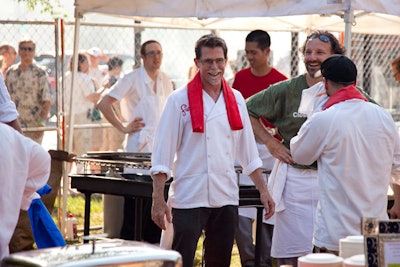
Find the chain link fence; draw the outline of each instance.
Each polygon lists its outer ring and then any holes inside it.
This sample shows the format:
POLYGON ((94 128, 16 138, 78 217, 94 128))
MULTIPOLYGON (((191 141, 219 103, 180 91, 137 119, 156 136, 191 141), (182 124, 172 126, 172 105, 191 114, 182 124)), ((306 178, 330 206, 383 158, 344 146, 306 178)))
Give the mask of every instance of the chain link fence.
POLYGON ((400 56, 400 35, 377 35, 353 34, 352 43, 353 49, 351 54, 357 65, 359 74, 358 75, 358 84, 362 87, 379 103, 394 114, 397 120, 399 109, 400 91, 399 93, 400 86, 394 79, 390 66, 393 59, 400 56))
MULTIPOLYGON (((194 44, 199 37, 210 32, 209 30, 145 27, 138 23, 134 23, 130 25, 89 23, 82 21, 79 36, 79 50, 84 51, 94 47, 99 47, 107 56, 116 55, 122 56, 124 60, 123 73, 127 73, 133 69, 141 65, 139 50, 140 44, 149 39, 155 39, 161 43, 164 53, 162 68, 172 79, 176 88, 180 87, 188 81, 189 75, 189 69, 193 66, 194 50, 194 44)), ((400 108, 399 85, 395 81, 391 72, 390 63, 395 57, 400 56, 400 35, 382 35, 360 34, 353 33, 351 56, 356 63, 359 71, 358 84, 371 94, 374 99, 396 116, 400 108)), ((16 48, 20 40, 28 38, 33 39, 36 43, 36 52, 37 62, 47 68, 55 96, 59 98, 64 90, 59 78, 67 71, 67 63, 72 53, 74 45, 74 24, 70 22, 62 24, 55 22, 19 21, 0 21, 0 30, 3 34, 2 43, 10 43, 16 48), (61 51, 64 51, 63 66, 56 64, 55 55, 62 55, 61 51)), ((302 56, 299 51, 306 37, 306 33, 286 32, 269 32, 271 36, 271 64, 289 77, 295 76, 305 71, 302 56)), ((225 75, 228 81, 232 81, 236 71, 248 66, 243 49, 248 31, 229 31, 219 30, 215 32, 225 39, 228 46, 228 55, 229 61, 225 75)), ((58 113, 55 104, 52 110, 53 117, 58 113)), ((59 112, 63 111, 62 102, 58 100, 59 112)), ((339 37, 341 33, 335 33, 339 37)))

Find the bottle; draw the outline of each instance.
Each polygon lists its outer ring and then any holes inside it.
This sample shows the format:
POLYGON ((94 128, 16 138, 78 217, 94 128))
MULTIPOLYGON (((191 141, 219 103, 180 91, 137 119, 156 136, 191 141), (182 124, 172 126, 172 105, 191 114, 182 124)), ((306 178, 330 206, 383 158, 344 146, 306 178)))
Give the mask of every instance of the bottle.
POLYGON ((67 237, 65 238, 69 241, 75 240, 78 238, 77 231, 77 219, 72 215, 74 214, 70 213, 67 216, 66 227, 66 231, 67 237))

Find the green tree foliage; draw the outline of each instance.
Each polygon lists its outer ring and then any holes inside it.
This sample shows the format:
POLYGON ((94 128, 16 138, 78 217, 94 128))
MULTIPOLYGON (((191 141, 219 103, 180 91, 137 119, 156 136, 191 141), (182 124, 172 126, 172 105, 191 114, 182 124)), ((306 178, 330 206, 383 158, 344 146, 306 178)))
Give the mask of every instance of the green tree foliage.
POLYGON ((15 0, 20 3, 24 3, 28 6, 28 10, 38 10, 43 14, 45 13, 60 17, 66 17, 66 14, 59 12, 63 9, 60 3, 60 0, 15 0))

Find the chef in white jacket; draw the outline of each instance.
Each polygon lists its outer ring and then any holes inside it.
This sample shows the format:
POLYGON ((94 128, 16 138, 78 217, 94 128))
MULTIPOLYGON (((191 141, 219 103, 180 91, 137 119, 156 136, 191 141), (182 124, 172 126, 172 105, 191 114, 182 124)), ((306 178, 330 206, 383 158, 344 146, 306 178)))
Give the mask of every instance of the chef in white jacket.
POLYGON ((0 260, 9 254, 9 243, 18 221, 19 214, 21 209, 27 210, 32 200, 41 197, 35 192, 45 185, 49 177, 51 163, 50 154, 37 143, 26 137, 8 125, 0 123, 0 152, 0 168, 1 172, 0 179, 1 180, 0 193, 0 260))
MULTIPOLYGON (((140 55, 142 59, 143 65, 127 74, 122 78, 104 95, 97 105, 106 119, 119 131, 126 134, 126 138, 124 142, 124 151, 137 153, 142 152, 151 153, 154 136, 157 125, 167 98, 173 90, 173 84, 170 78, 161 70, 161 66, 163 59, 163 51, 160 43, 155 40, 148 40, 141 45, 140 51, 140 55), (120 103, 122 119, 113 107, 114 103, 120 103)), ((119 197, 111 196, 105 197, 105 205, 106 213, 104 224, 106 231, 114 237, 119 237, 123 239, 135 239, 134 230, 136 200, 131 198, 125 197, 123 201, 123 215, 118 212, 120 205, 119 197)), ((143 206, 144 214, 142 217, 142 233, 143 241, 151 243, 158 243, 159 241, 161 232, 155 224, 151 221, 150 214, 151 201, 148 199, 143 199, 143 206)), ((125 173, 137 171, 128 168, 124 168, 125 173)))
POLYGON ((197 41, 195 49, 196 54, 195 63, 199 70, 194 78, 184 87, 173 92, 168 100, 160 120, 156 133, 152 157, 153 198, 152 219, 161 229, 166 229, 165 220, 173 223, 174 234, 171 248, 181 253, 184 267, 192 267, 198 241, 203 229, 205 233, 204 248, 204 258, 205 266, 229 266, 235 231, 238 219, 239 190, 234 166, 235 158, 243 168, 243 173, 250 176, 260 193, 261 200, 266 210, 266 217, 271 217, 275 208, 264 181, 261 169, 262 163, 259 157, 244 99, 238 91, 231 89, 229 85, 223 78, 224 71, 227 61, 227 48, 224 40, 212 34, 203 36, 197 41), (169 205, 165 202, 164 195, 165 181, 173 175, 173 181, 169 190, 169 205))
POLYGON ((18 121, 18 117, 19 115, 16 108, 15 104, 11 99, 7 88, 4 81, 4 77, 0 73, 0 122, 6 123, 7 124, 11 126, 20 132, 22 132, 21 126, 20 125, 18 121))
POLYGON ((378 105, 369 102, 355 87, 357 72, 355 64, 348 58, 342 55, 332 55, 321 64, 321 71, 324 78, 324 85, 329 98, 322 112, 315 112, 303 125, 296 136, 292 139, 290 148, 292 156, 295 162, 301 164, 310 164, 317 160, 319 181, 320 199, 318 205, 313 238, 314 252, 327 252, 338 253, 340 239, 350 235, 361 235, 360 220, 364 217, 375 217, 379 219, 387 219, 387 194, 389 185, 392 181, 395 194, 395 205, 392 211, 394 217, 400 214, 399 194, 400 182, 400 144, 398 132, 390 113, 378 105))

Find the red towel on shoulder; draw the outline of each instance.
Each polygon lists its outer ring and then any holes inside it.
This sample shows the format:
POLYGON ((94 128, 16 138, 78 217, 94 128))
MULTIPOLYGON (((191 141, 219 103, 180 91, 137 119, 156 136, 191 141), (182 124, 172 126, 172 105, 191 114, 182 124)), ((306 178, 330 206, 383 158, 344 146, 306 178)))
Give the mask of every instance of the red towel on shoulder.
MULTIPOLYGON (((202 84, 200 75, 199 71, 195 76, 187 85, 188 89, 188 94, 189 106, 192 123, 193 132, 204 133, 204 111, 202 94, 202 84)), ((234 94, 232 90, 229 85, 223 77, 222 80, 222 88, 224 96, 226 109, 227 110, 228 120, 232 130, 238 130, 243 129, 243 126, 238 107, 234 94)))
POLYGON ((337 91, 331 96, 329 98, 323 110, 327 109, 333 105, 337 103, 351 99, 360 99, 365 101, 369 101, 364 96, 354 85, 352 85, 342 88, 337 91))

